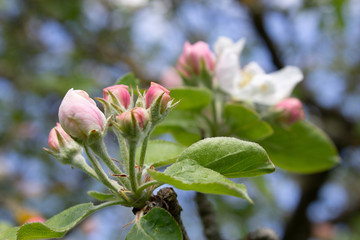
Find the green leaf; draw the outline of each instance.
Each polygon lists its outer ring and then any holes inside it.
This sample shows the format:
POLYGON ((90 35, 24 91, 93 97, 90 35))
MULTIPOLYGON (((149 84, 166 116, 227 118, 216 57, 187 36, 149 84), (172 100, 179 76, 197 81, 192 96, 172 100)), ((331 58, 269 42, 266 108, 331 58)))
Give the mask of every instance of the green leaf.
POLYGON ((42 223, 38 222, 34 222, 34 223, 25 224, 21 226, 17 233, 17 240, 25 240, 38 239, 59 238, 63 237, 65 235, 66 231, 55 231, 48 227, 42 223))
POLYGON ((88 191, 88 193, 87 194, 95 199, 99 200, 100 201, 104 201, 108 200, 115 197, 114 196, 114 195, 109 193, 105 193, 94 191, 88 191))
POLYGON ((213 95, 211 91, 207 89, 203 88, 191 87, 182 87, 184 88, 179 88, 171 89, 171 94, 170 92, 171 97, 175 99, 176 100, 181 100, 181 101, 176 107, 177 110, 200 110, 208 106, 211 102, 213 98, 213 95))
POLYGON ((95 206, 91 203, 85 203, 74 206, 60 213, 49 219, 44 223, 35 222, 22 225, 17 232, 17 240, 43 239, 52 238, 59 238, 63 237, 66 233, 68 231, 83 220, 88 216, 94 212, 105 207, 117 204, 119 203, 115 201, 113 202, 108 202, 95 206))
POLYGON ((184 111, 172 110, 165 119, 164 121, 159 124, 157 128, 168 127, 178 127, 186 131, 195 133, 199 133, 199 130, 198 123, 201 123, 202 119, 199 113, 192 112, 188 111, 184 111))
POLYGON ((123 76, 119 79, 116 81, 116 85, 121 84, 128 85, 126 86, 133 87, 135 90, 136 86, 138 86, 140 82, 139 78, 138 80, 133 73, 127 73, 127 74, 123 76))
POLYGON ((157 207, 152 209, 144 216, 139 219, 141 220, 136 221, 130 232, 127 234, 126 240, 170 240, 182 240, 182 233, 177 223, 173 217, 166 210, 157 207))
POLYGON ((18 230, 21 227, 15 227, 8 229, 5 231, 0 233, 0 239, 3 240, 16 240, 16 234, 18 230))
MULTIPOLYGON (((170 164, 176 161, 176 160, 180 154, 186 147, 183 145, 175 142, 171 142, 162 140, 151 140, 148 144, 145 161, 145 164, 149 165, 153 165, 156 167, 158 167, 170 164)), ((141 148, 140 146, 137 150, 137 156, 139 156, 135 159, 139 159, 141 148)))
POLYGON ((171 133, 178 142, 186 146, 188 146, 195 142, 199 141, 201 138, 201 134, 200 129, 204 129, 204 126, 206 126, 202 120, 202 119, 198 113, 187 111, 182 111, 172 110, 169 114, 165 120, 156 127, 153 134, 155 135, 167 133, 171 133))
POLYGON ((207 138, 192 145, 183 151, 177 161, 182 161, 188 159, 193 159, 200 165, 215 171, 227 177, 235 178, 236 177, 247 177, 260 175, 273 172, 275 168, 264 149, 259 144, 228 137, 217 137, 213 138, 207 138))
POLYGON ((273 131, 270 125, 266 122, 261 120, 260 116, 254 111, 242 105, 238 104, 229 104, 225 106, 224 115, 226 122, 230 128, 231 132, 230 135, 234 135, 242 139, 251 140, 253 141, 263 139, 271 135, 273 131))
POLYGON ((12 227, 8 222, 4 221, 0 221, 0 233, 4 232, 12 227))
POLYGON ((341 29, 343 29, 345 25, 345 21, 344 14, 345 8, 348 1, 346 0, 333 0, 331 1, 335 11, 336 20, 337 26, 341 29))
POLYGON ((163 173, 158 171, 149 169, 148 172, 153 178, 161 182, 170 184, 177 188, 184 190, 192 190, 205 193, 216 194, 222 194, 234 196, 248 200, 250 202, 252 202, 247 193, 245 185, 241 184, 237 184, 228 179, 219 173, 212 170, 199 165, 196 161, 190 159, 186 159, 175 163, 166 169, 163 173))
POLYGON ((178 142, 186 146, 189 146, 194 143, 200 140, 201 138, 199 134, 196 134, 188 132, 183 131, 179 129, 173 129, 172 132, 174 139, 178 142))
POLYGON ((260 142, 260 144, 265 148, 275 165, 292 172, 303 173, 313 173, 326 170, 334 166, 340 159, 333 143, 324 132, 312 124, 306 121, 300 121, 290 126, 286 127, 273 124, 274 134, 270 137, 260 142))

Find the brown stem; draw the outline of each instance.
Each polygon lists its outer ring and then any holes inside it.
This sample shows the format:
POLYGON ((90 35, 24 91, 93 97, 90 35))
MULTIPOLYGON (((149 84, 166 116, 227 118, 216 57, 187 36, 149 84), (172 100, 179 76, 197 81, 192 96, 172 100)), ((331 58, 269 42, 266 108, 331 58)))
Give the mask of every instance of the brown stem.
MULTIPOLYGON (((181 219, 181 214, 182 208, 177 200, 177 195, 173 188, 169 187, 167 187, 159 190, 156 196, 152 196, 152 197, 151 201, 147 202, 146 205, 143 209, 147 208, 145 209, 149 210, 155 207, 160 207, 168 211, 174 218, 177 222, 182 232, 183 238, 183 240, 190 240, 188 236, 185 228, 181 219)), ((136 214, 136 212, 140 210, 140 209, 133 208, 133 213, 136 214)))
POLYGON ((302 178, 303 182, 301 187, 302 189, 302 193, 300 201, 292 216, 287 223, 284 235, 283 240, 304 240, 308 239, 311 234, 311 223, 307 216, 307 211, 308 207, 311 203, 317 199, 319 191, 323 185, 327 180, 329 175, 329 171, 326 172, 304 176, 302 178))
POLYGON ((269 228, 260 228, 255 231, 248 234, 244 240, 279 240, 279 238, 275 231, 269 228))
POLYGON ((168 211, 170 212, 170 213, 175 219, 178 223, 181 229, 183 236, 183 240, 190 240, 188 236, 182 221, 181 218, 181 214, 182 208, 177 200, 177 195, 173 188, 169 187, 167 187, 159 190, 158 194, 157 192, 157 197, 162 201, 164 205, 162 207, 168 211))
MULTIPOLYGON (((317 199, 318 193, 321 188, 327 180, 329 176, 329 172, 322 172, 324 173, 315 174, 301 177, 302 183, 302 193, 301 198, 293 214, 289 220, 285 229, 283 240, 301 240, 308 239, 311 233, 311 224, 306 214, 308 206, 317 199)), ((307 92, 303 90, 305 97, 303 101, 309 105, 316 105, 321 116, 324 120, 325 125, 331 121, 335 121, 340 124, 344 134, 338 136, 329 131, 329 134, 334 141, 336 146, 340 151, 347 146, 352 145, 358 145, 359 142, 354 135, 355 124, 347 119, 337 110, 333 109, 331 110, 322 108, 315 103, 313 96, 307 92), (347 136, 345 138, 341 136, 347 136)), ((264 18, 265 10, 259 1, 238 0, 248 8, 251 21, 255 30, 266 46, 271 56, 274 67, 275 66, 279 69, 285 65, 280 56, 280 53, 275 44, 266 30, 264 23, 264 18)))
POLYGON ((204 233, 207 239, 210 240, 221 240, 222 238, 220 234, 219 227, 219 226, 216 220, 217 219, 212 205, 208 199, 207 199, 206 195, 202 193, 196 192, 195 200, 197 204, 198 210, 204 229, 204 233))

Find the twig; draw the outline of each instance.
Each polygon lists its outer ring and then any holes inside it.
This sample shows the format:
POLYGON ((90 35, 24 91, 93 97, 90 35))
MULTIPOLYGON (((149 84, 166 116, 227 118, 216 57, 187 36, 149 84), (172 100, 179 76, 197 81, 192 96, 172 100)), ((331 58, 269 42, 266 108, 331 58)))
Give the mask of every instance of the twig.
MULTIPOLYGON (((146 213, 147 212, 151 210, 151 209, 155 207, 159 207, 164 209, 168 211, 174 218, 177 222, 182 232, 183 238, 183 240, 190 240, 188 236, 182 221, 181 218, 181 214, 182 208, 177 200, 177 195, 173 188, 169 187, 167 187, 159 190, 156 196, 153 195, 151 201, 147 202, 145 207, 143 209, 147 209, 146 213)), ((133 208, 133 212, 135 215, 138 211, 142 210, 141 209, 133 208)))
POLYGON ((216 215, 214 211, 213 207, 209 200, 207 198, 205 194, 197 192, 195 198, 195 202, 197 203, 199 215, 201 220, 204 227, 204 233, 207 239, 210 240, 221 240, 222 238, 220 234, 219 226, 216 220, 216 215))
POLYGON ((276 233, 275 232, 275 231, 269 228, 261 228, 257 230, 248 234, 244 240, 280 240, 280 239, 276 233))
POLYGON ((175 219, 178 223, 182 232, 183 236, 183 240, 190 240, 188 236, 182 221, 181 218, 181 214, 182 208, 179 203, 177 199, 177 195, 173 188, 169 187, 160 189, 156 196, 164 203, 163 208, 166 206, 168 208, 166 210, 170 212, 170 213, 175 219))

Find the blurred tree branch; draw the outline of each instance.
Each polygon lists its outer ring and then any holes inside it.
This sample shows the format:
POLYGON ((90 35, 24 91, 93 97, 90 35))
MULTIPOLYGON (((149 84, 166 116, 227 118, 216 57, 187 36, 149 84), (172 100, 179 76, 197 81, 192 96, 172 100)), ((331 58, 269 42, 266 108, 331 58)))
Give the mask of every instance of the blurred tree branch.
MULTIPOLYGON (((299 202, 296 208, 286 226, 283 239, 286 240, 307 240, 311 235, 311 223, 307 216, 307 209, 311 203, 315 201, 321 188, 327 181, 330 175, 329 171, 326 172, 304 176, 300 176, 301 183, 301 190, 302 194, 299 202)), ((355 132, 356 125, 347 119, 336 109, 327 109, 320 106, 316 103, 313 96, 302 86, 303 101, 308 105, 315 106, 319 112, 322 120, 325 124, 325 129, 332 138, 340 153, 346 146, 355 146, 360 144, 360 141, 355 132), (336 129, 326 128, 328 126, 335 121, 337 127, 342 130, 336 129), (335 130, 342 134, 336 134, 331 130, 335 130)), ((280 51, 268 33, 264 24, 264 17, 268 10, 263 6, 259 0, 254 1, 246 0, 239 0, 240 3, 247 8, 250 19, 254 29, 258 35, 263 41, 271 56, 273 65, 278 69, 284 67, 285 65, 280 55, 280 51)))

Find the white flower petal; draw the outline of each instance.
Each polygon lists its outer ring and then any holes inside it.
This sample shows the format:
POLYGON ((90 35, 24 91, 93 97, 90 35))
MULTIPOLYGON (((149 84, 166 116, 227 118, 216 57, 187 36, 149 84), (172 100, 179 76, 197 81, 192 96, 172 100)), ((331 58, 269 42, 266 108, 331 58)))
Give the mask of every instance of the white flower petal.
POLYGON ((234 43, 232 39, 225 37, 219 37, 215 43, 214 45, 214 49, 216 56, 220 57, 219 56, 226 51, 229 51, 238 55, 239 58, 244 47, 245 43, 245 38, 242 38, 235 43, 234 43))
POLYGON ((275 104, 286 98, 290 96, 293 90, 298 83, 303 80, 303 75, 300 69, 296 67, 292 66, 288 66, 280 70, 270 74, 267 75, 271 77, 270 79, 269 79, 275 87, 274 100, 275 104))
POLYGON ((240 70, 238 64, 238 60, 237 55, 229 52, 225 54, 224 54, 219 58, 215 68, 216 81, 220 88, 226 92, 230 93, 233 92, 234 88, 234 84, 236 84, 238 78, 240 78, 240 70))
POLYGON ((271 76, 264 74, 258 74, 252 77, 252 79, 246 87, 250 89, 251 87, 252 91, 252 95, 248 100, 252 102, 255 102, 261 104, 268 105, 272 105, 272 99, 275 92, 275 87, 270 80, 271 76))
POLYGON ((232 40, 229 38, 221 36, 221 37, 218 38, 214 44, 214 49, 216 56, 220 56, 221 54, 224 50, 225 49, 232 46, 234 44, 232 40))
POLYGON ((254 62, 251 62, 245 66, 243 70, 245 72, 248 74, 252 75, 253 76, 263 74, 265 74, 264 70, 260 67, 258 63, 254 62))

